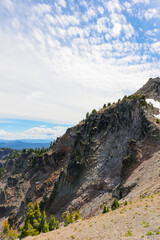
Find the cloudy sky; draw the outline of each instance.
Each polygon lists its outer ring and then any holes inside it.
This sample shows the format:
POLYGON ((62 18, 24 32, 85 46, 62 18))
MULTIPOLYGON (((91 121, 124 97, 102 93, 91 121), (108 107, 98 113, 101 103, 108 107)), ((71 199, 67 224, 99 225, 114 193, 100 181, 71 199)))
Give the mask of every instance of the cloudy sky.
POLYGON ((127 94, 131 94, 143 85, 149 78, 160 76, 160 0, 111 0, 29 0, 0 0, 0 100, 1 104, 0 113, 0 138, 10 139, 19 138, 49 138, 61 135, 67 127, 75 124, 85 117, 86 112, 90 112, 93 108, 100 109, 104 103, 115 101, 127 94))

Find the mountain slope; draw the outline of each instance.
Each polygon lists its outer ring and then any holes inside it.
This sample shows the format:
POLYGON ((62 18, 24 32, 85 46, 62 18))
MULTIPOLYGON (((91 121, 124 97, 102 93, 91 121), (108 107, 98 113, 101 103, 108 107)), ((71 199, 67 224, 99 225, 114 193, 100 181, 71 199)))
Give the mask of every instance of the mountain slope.
POLYGON ((126 206, 122 204, 120 208, 114 211, 104 214, 99 214, 98 216, 76 222, 67 226, 51 232, 46 233, 42 233, 38 236, 30 237, 25 238, 25 240, 56 240, 63 240, 61 239, 69 240, 73 239, 78 240, 95 240, 99 239, 110 240, 119 240, 130 239, 134 240, 149 239, 156 240, 160 239, 160 224, 159 220, 160 206, 159 208, 160 200, 160 194, 151 195, 151 196, 139 199, 135 199, 126 206))
MULTIPOLYGON (((91 114, 83 121, 74 127, 68 129, 64 135, 56 141, 55 145, 50 148, 49 151, 42 156, 26 153, 6 163, 7 174, 1 179, 0 206, 0 216, 1 220, 9 216, 10 223, 19 226, 23 222, 25 210, 29 201, 35 202, 38 199, 42 210, 45 209, 48 217, 53 214, 61 221, 61 214, 71 207, 74 209, 80 208, 82 217, 89 217, 97 214, 101 211, 102 207, 105 202, 110 203, 114 197, 131 199, 137 196, 146 195, 158 191, 160 181, 159 177, 160 145, 160 126, 156 119, 157 109, 147 103, 143 96, 133 95, 129 97, 125 97, 120 101, 91 114)), ((140 91, 142 94, 146 88, 146 84, 140 91)), ((146 95, 151 98, 150 91, 150 87, 146 95)), ((151 81, 154 87, 157 79, 151 81)), ((159 94, 156 90, 157 98, 158 99, 159 94)))

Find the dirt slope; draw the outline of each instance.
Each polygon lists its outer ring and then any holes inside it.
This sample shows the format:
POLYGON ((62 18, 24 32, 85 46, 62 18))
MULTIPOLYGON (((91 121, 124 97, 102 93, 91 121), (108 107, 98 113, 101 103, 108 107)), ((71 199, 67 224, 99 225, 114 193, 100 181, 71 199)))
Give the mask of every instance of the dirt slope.
POLYGON ((133 202, 128 202, 127 207, 122 204, 119 209, 84 220, 79 220, 79 221, 69 225, 66 227, 62 227, 59 229, 48 233, 44 233, 37 236, 24 238, 27 240, 69 240, 73 239, 78 240, 98 240, 102 239, 109 240, 120 240, 129 239, 133 240, 148 239, 156 240, 160 239, 160 194, 158 193, 144 198, 138 199, 135 198, 133 202), (129 236, 129 231, 130 231, 133 236, 129 236), (151 234, 150 237, 146 235, 151 234))

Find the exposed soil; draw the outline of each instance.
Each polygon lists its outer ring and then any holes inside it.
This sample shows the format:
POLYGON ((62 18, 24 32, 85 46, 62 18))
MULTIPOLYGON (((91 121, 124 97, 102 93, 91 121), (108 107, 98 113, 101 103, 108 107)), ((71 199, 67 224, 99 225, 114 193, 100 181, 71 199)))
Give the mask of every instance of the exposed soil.
POLYGON ((121 204, 121 206, 119 209, 103 214, 84 220, 79 220, 79 221, 51 232, 41 234, 37 236, 24 238, 27 240, 69 240, 73 239, 78 240, 98 240, 102 239, 109 240, 120 240, 129 239, 133 240, 148 239, 156 240, 160 239, 160 194, 159 193, 140 199, 134 200, 134 202, 129 202, 128 205, 121 204), (134 236, 125 236, 129 234, 128 230, 134 236), (153 235, 148 236, 146 235, 150 233, 153 235))

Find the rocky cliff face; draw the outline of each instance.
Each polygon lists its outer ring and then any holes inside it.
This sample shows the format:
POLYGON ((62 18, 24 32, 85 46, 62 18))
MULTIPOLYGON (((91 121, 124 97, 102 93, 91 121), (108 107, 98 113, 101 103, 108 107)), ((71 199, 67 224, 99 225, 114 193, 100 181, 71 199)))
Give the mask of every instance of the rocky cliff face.
MULTIPOLYGON (((158 154, 160 141, 160 127, 153 114, 155 109, 146 103, 143 97, 133 95, 101 110, 92 114, 85 120, 74 127, 69 129, 56 143, 49 151, 42 156, 38 156, 34 154, 23 154, 19 157, 6 163, 6 167, 9 172, 1 179, 0 206, 0 218, 9 217, 10 222, 19 224, 23 222, 24 216, 24 212, 28 202, 38 200, 42 209, 44 208, 49 216, 53 214, 60 218, 62 213, 70 207, 74 209, 79 208, 83 217, 94 215, 100 211, 104 203, 111 201, 113 197, 122 198, 131 198, 140 195, 147 194, 147 192, 157 191, 159 180, 158 170, 154 168, 158 166, 160 158, 158 154)), ((151 98, 150 91, 157 93, 157 99, 159 95, 158 91, 146 86, 136 93, 144 93, 151 98)), ((155 86, 160 81, 156 79, 151 81, 151 85, 155 86)))
POLYGON ((136 94, 143 95, 147 96, 146 97, 146 98, 150 98, 156 100, 160 102, 160 78, 159 77, 152 79, 151 77, 148 82, 141 88, 136 92, 136 94))

